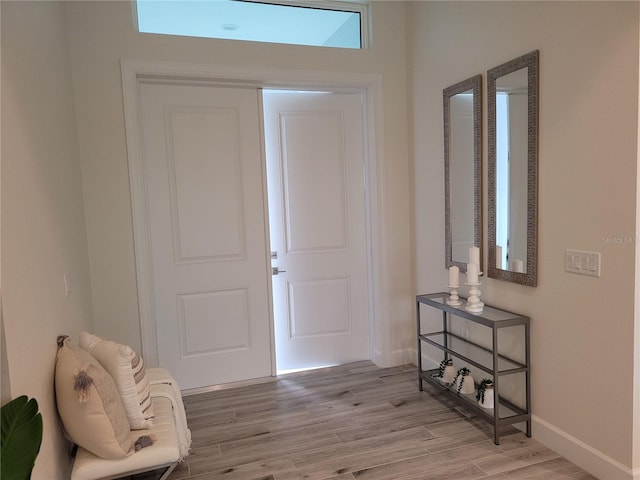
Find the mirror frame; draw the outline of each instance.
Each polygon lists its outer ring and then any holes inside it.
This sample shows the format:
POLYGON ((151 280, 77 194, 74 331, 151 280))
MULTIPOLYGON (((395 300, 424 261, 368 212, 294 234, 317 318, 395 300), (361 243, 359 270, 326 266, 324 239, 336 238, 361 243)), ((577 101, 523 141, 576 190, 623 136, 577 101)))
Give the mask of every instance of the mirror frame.
POLYGON ((482 264, 482 145, 482 74, 475 76, 450 86, 443 90, 444 143, 445 191, 445 268, 452 266, 458 266, 461 272, 466 272, 467 263, 453 260, 451 216, 450 155, 450 100, 453 96, 471 90, 473 94, 473 192, 474 202, 473 206, 474 218, 474 245, 480 248, 480 268, 482 264))
POLYGON ((539 51, 535 50, 489 70, 487 74, 488 136, 488 277, 528 286, 537 286, 537 229, 538 191, 538 163, 539 81, 539 51), (520 273, 496 268, 496 109, 496 80, 501 77, 524 68, 528 68, 528 103, 527 202, 527 252, 526 273, 520 273))

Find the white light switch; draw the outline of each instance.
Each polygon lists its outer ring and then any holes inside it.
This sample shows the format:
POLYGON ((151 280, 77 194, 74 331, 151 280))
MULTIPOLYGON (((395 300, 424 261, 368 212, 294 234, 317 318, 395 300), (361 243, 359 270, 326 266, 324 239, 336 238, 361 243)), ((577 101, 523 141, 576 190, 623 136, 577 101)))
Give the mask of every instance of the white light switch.
POLYGON ((565 252, 565 271, 585 275, 600 277, 600 252, 593 252, 567 249, 565 252))

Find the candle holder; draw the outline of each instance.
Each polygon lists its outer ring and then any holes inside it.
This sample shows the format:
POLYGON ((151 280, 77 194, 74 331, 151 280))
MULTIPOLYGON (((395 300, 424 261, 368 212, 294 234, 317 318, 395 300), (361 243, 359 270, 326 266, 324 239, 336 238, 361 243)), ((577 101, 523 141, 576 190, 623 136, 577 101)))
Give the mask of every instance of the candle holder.
POLYGON ((462 305, 462 301, 460 299, 458 295, 458 291, 457 289, 461 286, 459 285, 449 285, 450 290, 450 294, 446 301, 447 304, 453 306, 458 306, 462 305))
POLYGON ((475 282, 473 283, 466 283, 466 285, 470 287, 469 294, 465 308, 468 311, 472 313, 483 313, 484 303, 480 301, 481 292, 479 288, 482 282, 475 282))

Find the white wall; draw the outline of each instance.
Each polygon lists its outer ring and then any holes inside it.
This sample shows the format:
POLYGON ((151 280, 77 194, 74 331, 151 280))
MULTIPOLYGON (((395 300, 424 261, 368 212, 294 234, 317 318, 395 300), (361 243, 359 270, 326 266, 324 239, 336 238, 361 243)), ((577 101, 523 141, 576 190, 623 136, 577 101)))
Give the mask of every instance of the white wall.
POLYGON ((75 337, 82 330, 92 330, 88 255, 71 81, 65 7, 60 2, 2 2, 2 103, 1 107, 2 123, 2 301, 8 371, 12 397, 24 394, 37 399, 44 422, 43 442, 32 478, 68 478, 67 444, 59 427, 53 392, 53 379, 57 335, 66 333, 75 337), (63 278, 66 272, 71 280, 71 295, 66 297, 63 278))
MULTIPOLYGON (((636 175, 638 120, 638 2, 408 2, 407 10, 410 91, 416 204, 432 208, 416 208, 417 292, 440 291, 445 287, 444 248, 442 88, 482 72, 486 90, 486 70, 535 49, 540 49, 540 74, 538 288, 525 287, 485 278, 482 290, 485 301, 532 317, 532 397, 535 436, 555 445, 576 462, 605 478, 630 478, 632 466, 637 468, 640 445, 632 443, 633 424, 634 296, 636 175), (565 273, 563 257, 566 247, 602 252, 602 276, 594 278, 565 273)), ((486 94, 483 136, 486 140, 486 94)), ((485 141, 485 203, 486 207, 486 145, 485 141)))
POLYGON ((140 34, 134 30, 132 11, 128 2, 80 2, 67 4, 76 104, 90 255, 94 313, 97 333, 140 348, 132 219, 124 122, 120 64, 121 59, 336 72, 382 74, 384 85, 383 149, 381 209, 387 244, 383 253, 385 262, 389 265, 388 288, 391 301, 388 312, 381 313, 400 327, 390 332, 388 342, 394 358, 410 359, 408 353, 413 349, 411 255, 411 203, 408 155, 404 7, 403 3, 373 2, 372 49, 364 51, 140 34))

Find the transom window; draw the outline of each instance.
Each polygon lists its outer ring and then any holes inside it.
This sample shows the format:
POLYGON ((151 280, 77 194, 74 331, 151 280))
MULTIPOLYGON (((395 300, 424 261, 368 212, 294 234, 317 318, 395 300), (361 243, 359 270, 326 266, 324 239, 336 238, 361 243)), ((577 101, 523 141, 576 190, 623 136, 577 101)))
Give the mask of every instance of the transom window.
POLYGON ((357 49, 363 48, 366 5, 362 3, 337 2, 273 3, 238 0, 136 0, 138 30, 143 33, 148 33, 291 44, 357 49))

